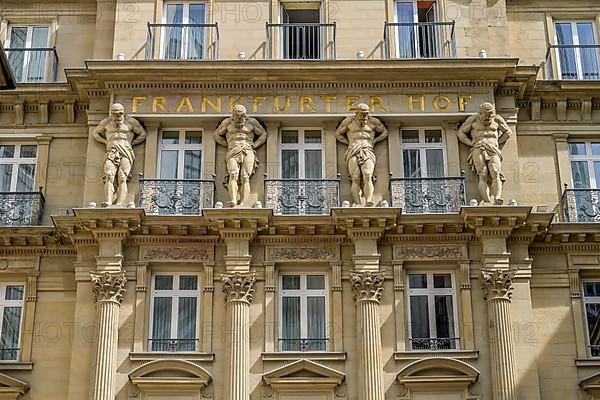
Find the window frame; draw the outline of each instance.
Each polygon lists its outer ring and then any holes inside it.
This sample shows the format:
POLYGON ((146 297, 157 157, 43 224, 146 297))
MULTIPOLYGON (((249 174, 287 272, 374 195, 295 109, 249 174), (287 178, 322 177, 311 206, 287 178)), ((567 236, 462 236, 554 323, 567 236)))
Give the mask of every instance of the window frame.
POLYGON ((596 141, 590 140, 572 140, 567 142, 569 159, 569 167, 571 171, 571 186, 575 189, 575 182, 573 173, 574 171, 573 166, 573 162, 580 162, 585 161, 586 163, 589 180, 589 189, 598 189, 598 185, 600 182, 596 182, 596 176, 594 166, 594 162, 600 162, 600 154, 596 155, 592 154, 592 144, 595 143, 600 145, 600 140, 596 141), (584 155, 573 155, 570 150, 571 144, 576 144, 581 143, 585 144, 586 154, 584 155))
POLYGON ((204 129, 200 128, 163 128, 159 133, 158 153, 157 162, 157 171, 158 179, 174 180, 178 181, 193 180, 202 180, 204 175, 203 167, 204 159, 204 129), (162 154, 163 150, 171 151, 175 150, 178 152, 177 171, 177 178, 163 178, 161 172, 162 154), (185 150, 200 150, 200 174, 199 178, 184 178, 185 168, 185 150), (163 136, 164 132, 179 132, 179 144, 163 144, 163 136), (185 144, 185 136, 186 132, 200 132, 201 136, 201 144, 185 144))
POLYGON ((445 130, 440 127, 404 127, 400 129, 400 165, 402 178, 411 178, 406 176, 404 168, 404 150, 418 150, 420 159, 421 177, 415 178, 416 179, 429 179, 427 172, 427 165, 426 150, 435 149, 441 149, 443 157, 443 176, 439 178, 448 177, 447 144, 446 146, 445 130), (437 143, 425 143, 425 131, 429 130, 439 130, 441 134, 441 142, 437 143), (419 132, 419 143, 403 143, 403 131, 415 131, 415 130, 419 132))
POLYGON ((310 127, 288 127, 284 128, 281 128, 278 136, 279 158, 280 161, 279 174, 280 179, 283 179, 283 150, 298 150, 299 161, 298 170, 298 178, 284 178, 287 179, 310 180, 318 180, 315 178, 306 178, 305 153, 306 150, 321 150, 321 178, 318 179, 324 179, 326 170, 325 163, 324 133, 322 128, 310 127), (305 131, 320 131, 321 137, 320 143, 305 143, 305 131), (283 143, 283 131, 298 131, 298 143, 283 143))
MULTIPOLYGON (((18 28, 27 28, 25 46, 20 48, 28 49, 35 48, 32 47, 33 33, 34 28, 47 28, 46 44, 41 48, 49 48, 50 46, 51 35, 52 33, 50 24, 38 24, 17 23, 8 25, 5 49, 10 49, 12 44, 11 42, 13 29, 18 28)), ((25 52, 24 55, 23 64, 21 72, 22 80, 21 82, 25 83, 29 83, 29 66, 32 53, 30 52, 25 52)), ((44 64, 44 68, 42 72, 43 78, 42 82, 32 81, 34 83, 40 83, 45 82, 48 78, 49 61, 47 55, 44 64)))
POLYGON ((32 193, 36 190, 35 186, 38 169, 37 163, 39 155, 39 145, 35 143, 0 142, 0 146, 15 146, 15 155, 18 153, 19 157, 5 158, 0 157, 0 165, 12 165, 13 169, 11 173, 11 177, 10 190, 7 192, 13 193, 17 193, 17 189, 19 170, 19 166, 24 164, 27 165, 34 165, 33 186, 30 192, 19 192, 22 193, 32 193), (22 148, 24 146, 36 146, 36 158, 26 158, 20 157, 22 148))
MULTIPOLYGON (((182 21, 182 25, 190 24, 189 15, 189 10, 191 5, 204 5, 204 19, 203 24, 207 24, 208 10, 208 2, 204 1, 164 1, 162 9, 162 24, 167 24, 167 7, 170 5, 183 5, 182 21)), ((181 40, 180 57, 172 60, 188 60, 188 50, 189 30, 182 31, 181 40)), ((161 59, 171 59, 166 57, 165 51, 166 51, 165 39, 161 32, 160 49, 159 54, 161 55, 161 59)), ((203 43, 203 53, 200 59, 206 59, 206 43, 203 43)), ((203 31, 203 41, 206 42, 207 38, 206 32, 203 31)))
POLYGON ((0 285, 0 338, 4 323, 4 311, 5 307, 15 307, 16 302, 21 307, 21 311, 19 325, 19 330, 17 346, 18 348, 15 359, 0 359, 0 363, 9 363, 18 361, 21 359, 23 340, 23 331, 25 315, 25 303, 27 286, 25 282, 9 281, 11 282, 2 282, 0 285), (21 286, 23 289, 23 296, 21 300, 5 300, 6 290, 7 286, 21 286))
MULTIPOLYGON (((594 40, 595 44, 600 44, 600 39, 598 27, 594 19, 582 18, 569 19, 561 18, 556 18, 552 20, 553 24, 554 42, 559 46, 557 24, 565 24, 567 23, 571 25, 572 38, 573 46, 580 45, 579 34, 577 27, 577 23, 591 23, 594 35, 594 40)), ((581 57, 581 53, 578 48, 573 48, 573 53, 575 57, 575 62, 577 77, 575 80, 585 80, 582 61, 581 57)), ((560 56, 556 56, 556 65, 559 73, 557 78, 564 80, 563 75, 563 70, 560 59, 560 56)), ((599 58, 596 62, 600 62, 599 58)), ((557 54, 560 54, 558 49, 557 54)))
POLYGON ((600 358, 600 354, 596 356, 592 355, 592 346, 598 346, 600 351, 600 344, 596 345, 592 345, 590 340, 589 329, 589 325, 586 308, 586 304, 600 304, 600 296, 585 296, 585 288, 584 290, 585 283, 592 282, 596 283, 600 283, 600 279, 587 278, 589 279, 582 279, 580 284, 581 286, 581 302, 582 306, 583 318, 585 321, 585 332, 586 348, 587 356, 595 359, 600 358))

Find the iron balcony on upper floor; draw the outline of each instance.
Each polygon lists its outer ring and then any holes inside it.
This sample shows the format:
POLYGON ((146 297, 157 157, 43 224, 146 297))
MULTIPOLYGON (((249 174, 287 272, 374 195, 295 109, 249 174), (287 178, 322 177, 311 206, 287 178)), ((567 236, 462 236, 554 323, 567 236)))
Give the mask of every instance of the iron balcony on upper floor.
POLYGON ((219 56, 219 32, 217 23, 211 24, 184 24, 180 23, 158 24, 147 23, 148 31, 146 45, 146 59, 151 60, 218 60, 219 56))
POLYGON ((587 188, 569 189, 565 186, 562 197, 562 218, 564 222, 575 222, 579 223, 600 222, 600 189, 587 188))
POLYGON ((180 179, 143 179, 141 178, 139 182, 139 207, 145 209, 146 213, 153 215, 201 215, 202 209, 214 207, 214 202, 215 184, 214 180, 180 179))
POLYGON ((458 177, 422 178, 392 178, 390 182, 390 189, 392 206, 401 208, 403 213, 410 214, 430 214, 453 213, 460 212, 461 207, 466 204, 465 183, 465 176, 458 177))
POLYGON ((6 48, 5 51, 14 76, 17 83, 44 83, 55 82, 57 78, 57 68, 59 60, 56 50, 53 46, 52 48, 6 48))
POLYGON ((0 226, 36 226, 41 224, 45 200, 41 190, 38 192, 0 192, 0 226))
POLYGON ((274 215, 329 215, 332 208, 340 207, 340 180, 338 176, 338 179, 265 179, 265 207, 273 209, 274 215))
POLYGON ((266 23, 266 59, 313 60, 325 60, 336 59, 336 23, 266 23))
POLYGON ((394 23, 386 21, 384 27, 383 43, 384 49, 384 57, 387 59, 414 59, 453 58, 457 58, 456 48, 455 25, 455 21, 445 22, 396 22, 394 23))
POLYGON ((546 56, 546 69, 545 67, 546 78, 552 80, 600 80, 600 45, 596 44, 588 45, 549 45, 546 56))

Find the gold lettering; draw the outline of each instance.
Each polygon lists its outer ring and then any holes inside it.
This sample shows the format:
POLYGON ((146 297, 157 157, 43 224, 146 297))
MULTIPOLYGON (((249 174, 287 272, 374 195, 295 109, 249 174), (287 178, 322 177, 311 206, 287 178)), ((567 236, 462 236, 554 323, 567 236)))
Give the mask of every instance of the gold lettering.
POLYGON ((325 111, 328 113, 332 112, 331 111, 331 102, 334 100, 336 100, 336 96, 331 96, 327 95, 325 96, 320 96, 321 99, 325 101, 325 111))
POLYGON ((375 111, 376 106, 377 107, 383 112, 387 112, 387 110, 383 104, 383 100, 381 96, 370 96, 370 109, 371 111, 375 111))
POLYGON ((316 110, 311 104, 313 100, 311 96, 300 96, 299 99, 300 104, 299 111, 300 113, 305 112, 304 107, 308 108, 310 112, 316 112, 316 110))
POLYGON ((253 108, 253 112, 257 112, 261 103, 265 100, 266 100, 266 97, 262 96, 253 96, 252 101, 253 108))
POLYGON ((146 101, 146 96, 134 96, 132 100, 132 113, 134 113, 138 111, 138 106, 140 102, 145 101, 146 101))
POLYGON ((445 110, 450 106, 451 102, 450 98, 447 96, 443 95, 439 95, 434 97, 433 101, 433 105, 435 109, 439 112, 445 110))
POLYGON ((222 100, 221 96, 217 96, 216 98, 216 102, 214 104, 207 96, 203 96, 202 98, 202 102, 201 109, 202 107, 202 112, 205 113, 207 109, 207 106, 210 106, 215 112, 219 112, 219 114, 222 110, 222 100))
POLYGON ((355 102, 359 100, 359 96, 346 96, 345 99, 346 108, 346 112, 353 112, 356 106, 355 102))
POLYGON ((466 107, 469 103, 469 100, 473 99, 471 95, 460 95, 459 98, 459 111, 462 112, 466 111, 466 107))
POLYGON ((274 99, 273 104, 273 108, 275 112, 287 112, 290 106, 290 98, 289 96, 285 96, 285 103, 284 107, 280 107, 279 100, 281 96, 275 96, 274 99))
POLYGON ((152 113, 156 113, 158 108, 159 108, 164 112, 168 113, 169 111, 166 107, 166 98, 162 96, 154 96, 153 98, 152 109, 152 113))
POLYGON ((425 111, 425 98, 422 94, 418 99, 414 99, 412 95, 408 95, 408 103, 409 111, 412 112, 414 111, 414 106, 416 103, 419 107, 419 111, 423 112, 425 111))
POLYGON ((229 96, 228 101, 228 108, 229 112, 232 112, 234 106, 241 103, 245 98, 245 96, 235 97, 229 96))
POLYGON ((188 96, 183 96, 181 100, 176 109, 176 113, 180 113, 185 106, 189 112, 193 113, 194 109, 192 104, 188 96))

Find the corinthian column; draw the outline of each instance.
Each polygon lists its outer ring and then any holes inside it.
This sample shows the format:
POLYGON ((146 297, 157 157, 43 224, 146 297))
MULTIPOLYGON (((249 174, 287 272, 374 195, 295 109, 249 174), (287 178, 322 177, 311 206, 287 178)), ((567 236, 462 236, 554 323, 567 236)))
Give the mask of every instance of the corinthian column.
POLYGON ((254 272, 237 273, 223 274, 222 279, 226 303, 226 328, 227 336, 226 347, 227 351, 226 358, 226 370, 227 380, 225 384, 226 391, 225 400, 249 400, 249 355, 250 351, 249 334, 249 321, 250 305, 254 292, 253 286, 256 280, 254 272))
POLYGON ((98 339, 96 355, 96 362, 94 366, 92 400, 115 400, 116 363, 117 357, 119 312, 127 279, 124 272, 111 272, 97 273, 91 272, 92 288, 98 307, 98 339))
POLYGON ((513 288, 512 284, 516 270, 494 270, 492 271, 482 271, 481 277, 482 287, 484 291, 484 298, 487 302, 488 308, 489 342, 491 358, 492 384, 492 400, 517 400, 516 369, 514 343, 511 328, 510 304, 513 288))
POLYGON ((382 372, 381 340, 380 327, 379 304, 382 296, 384 277, 382 272, 352 272, 351 277, 354 299, 356 303, 357 319, 357 338, 359 381, 359 400, 384 400, 384 394, 382 372))

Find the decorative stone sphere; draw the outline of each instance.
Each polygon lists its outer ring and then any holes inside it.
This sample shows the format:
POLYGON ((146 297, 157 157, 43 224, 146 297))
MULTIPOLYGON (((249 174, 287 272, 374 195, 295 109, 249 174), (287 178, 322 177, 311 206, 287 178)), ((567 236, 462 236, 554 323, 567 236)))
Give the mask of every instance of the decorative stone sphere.
POLYGON ((349 201, 346 200, 342 202, 342 207, 345 208, 350 208, 351 205, 349 201))
POLYGON ((471 199, 469 203, 470 206, 474 207, 478 206, 478 201, 475 199, 471 199))
POLYGON ((215 208, 219 209, 224 208, 224 206, 223 202, 219 201, 218 200, 215 204, 215 208))
POLYGON ((91 202, 88 204, 88 208, 96 208, 97 206, 96 202, 91 202))

